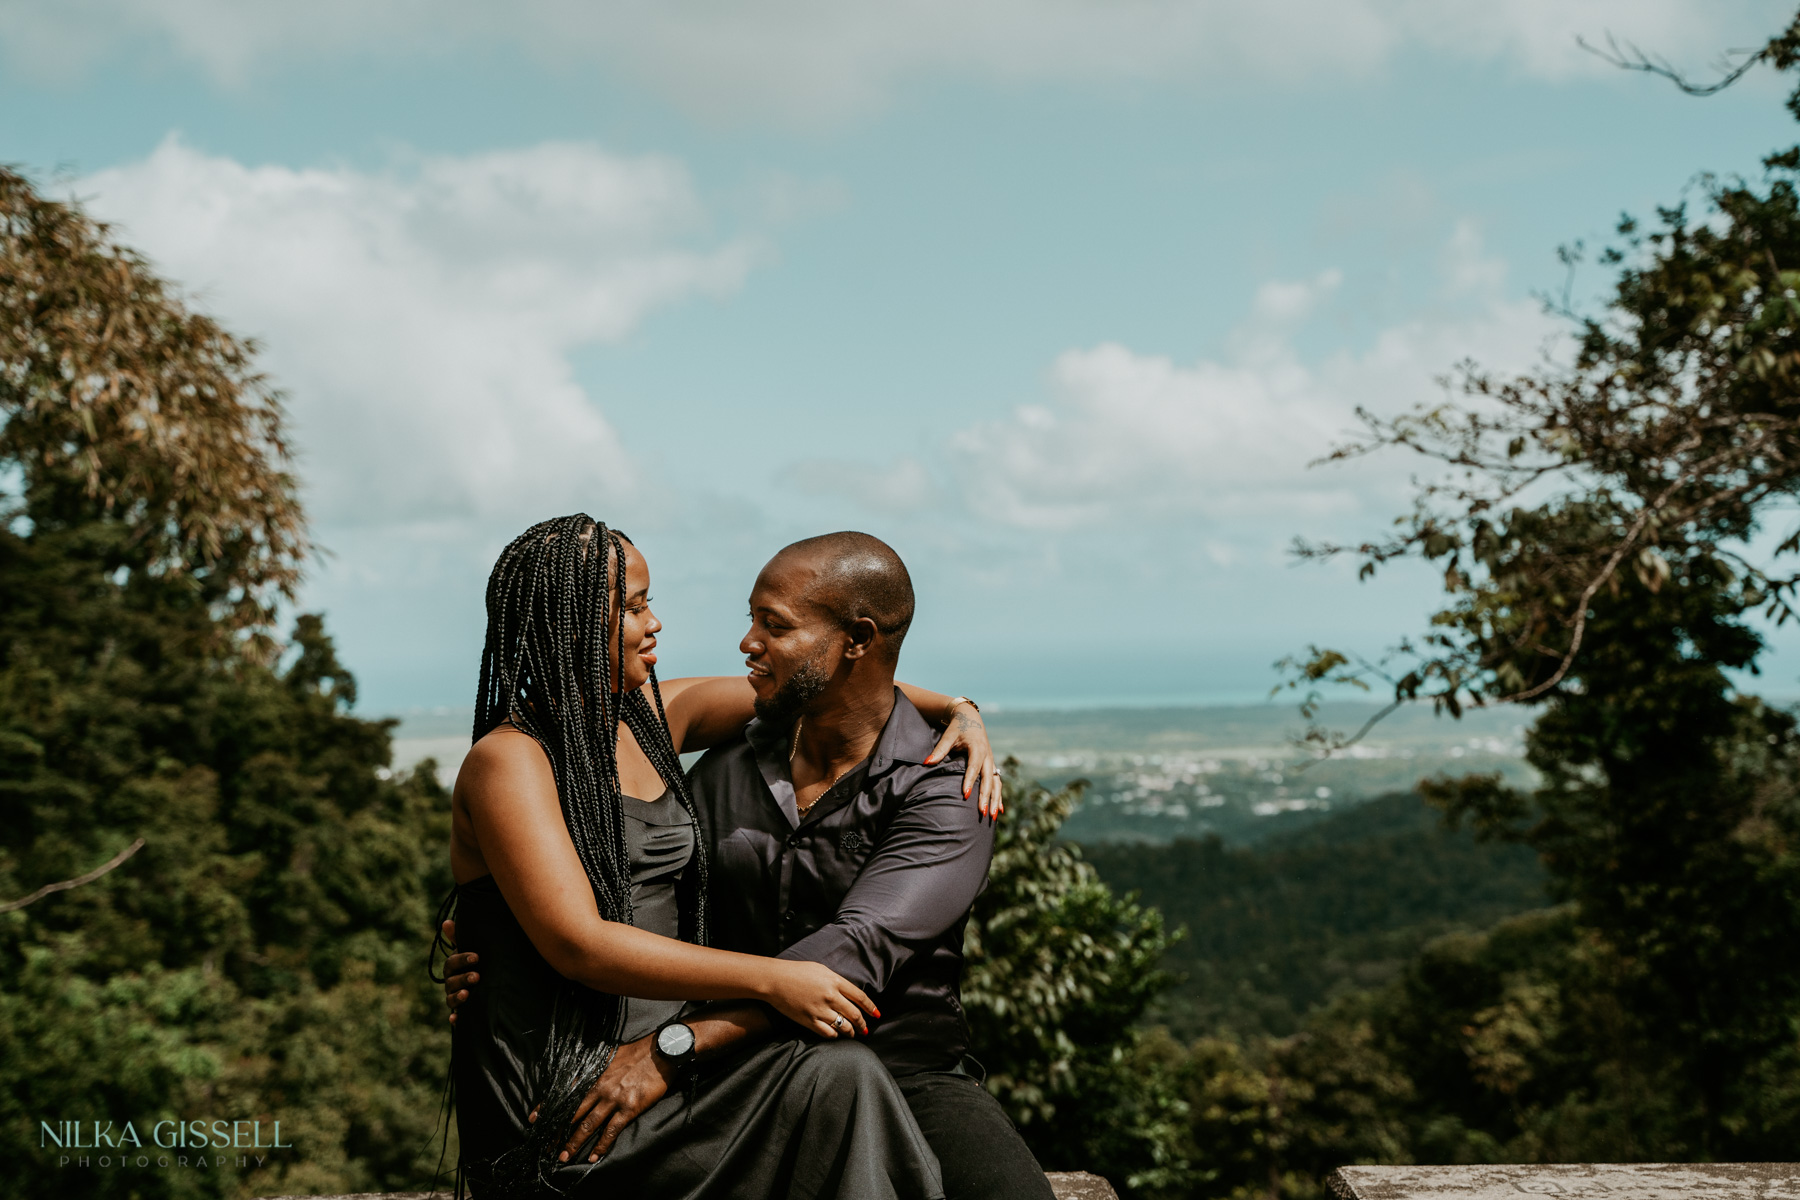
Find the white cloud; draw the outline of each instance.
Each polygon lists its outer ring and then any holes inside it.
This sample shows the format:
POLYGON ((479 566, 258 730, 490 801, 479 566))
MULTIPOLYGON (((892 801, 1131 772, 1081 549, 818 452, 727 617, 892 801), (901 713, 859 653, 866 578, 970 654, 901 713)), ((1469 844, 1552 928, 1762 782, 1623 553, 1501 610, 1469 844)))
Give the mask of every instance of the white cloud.
POLYGON ((1471 357, 1494 369, 1523 368, 1535 362, 1558 327, 1534 302, 1502 299, 1503 266, 1483 256, 1473 226, 1460 225, 1444 254, 1447 292, 1476 295, 1471 312, 1423 315, 1380 331, 1364 349, 1308 364, 1292 343, 1296 327, 1342 282, 1335 270, 1301 283, 1275 282, 1261 288, 1227 358, 1184 365, 1114 343, 1064 352, 1050 368, 1050 400, 955 433, 951 444, 973 513, 999 525, 1055 532, 1154 522, 1202 523, 1235 540, 1283 542, 1298 527, 1320 532, 1340 516, 1365 529, 1370 511, 1393 511, 1401 498, 1407 465, 1391 459, 1307 469, 1353 430, 1356 407, 1391 413, 1440 395, 1435 380, 1460 360, 1471 357))
POLYGON ((1619 35, 1703 67, 1722 49, 1758 44, 1787 22, 1789 7, 1774 0, 1209 0, 891 0, 883 4, 847 4, 839 0, 690 0, 680 4, 638 0, 519 0, 505 6, 471 0, 320 0, 307 4, 248 0, 0 0, 0 42, 17 68, 56 72, 112 49, 150 47, 202 66, 220 81, 239 82, 265 67, 348 53, 440 54, 460 46, 511 43, 552 60, 617 67, 693 108, 730 118, 761 115, 824 124, 879 105, 908 77, 949 74, 1005 81, 1290 80, 1336 79, 1381 69, 1412 47, 1470 62, 1501 61, 1534 75, 1552 78, 1609 69, 1574 47, 1575 36, 1619 35))
POLYGON ((568 356, 580 344, 624 338, 651 310, 697 295, 721 295, 738 287, 759 254, 756 243, 708 235, 705 211, 683 167, 664 158, 619 158, 580 143, 459 157, 423 157, 388 172, 246 166, 169 140, 142 162, 96 174, 79 184, 91 207, 233 328, 263 342, 265 366, 290 396, 310 510, 326 526, 510 521, 601 504, 637 480, 612 423, 575 381, 568 356))

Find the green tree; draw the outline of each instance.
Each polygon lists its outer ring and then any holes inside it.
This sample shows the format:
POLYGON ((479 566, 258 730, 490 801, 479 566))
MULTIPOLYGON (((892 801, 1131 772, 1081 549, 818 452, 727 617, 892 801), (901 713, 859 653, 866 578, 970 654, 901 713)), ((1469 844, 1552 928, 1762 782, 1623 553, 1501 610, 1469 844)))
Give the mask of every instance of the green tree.
POLYGON ((290 598, 307 550, 305 519, 288 472, 281 400, 254 367, 254 345, 234 337, 208 317, 188 310, 174 289, 76 207, 41 197, 24 176, 0 167, 0 460, 20 473, 24 502, 7 512, 8 519, 62 530, 110 517, 129 529, 113 548, 119 570, 183 576, 225 627, 260 633, 272 619, 274 601, 290 598))
POLYGON ((438 997, 421 969, 434 900, 446 887, 448 800, 428 767, 399 780, 389 775, 389 725, 350 716, 355 689, 317 618, 299 617, 285 646, 274 634, 274 615, 299 578, 308 541, 287 463, 279 398, 254 370, 253 349, 198 313, 79 209, 41 197, 22 176, 0 169, 0 666, 0 897, 17 898, 90 869, 141 837, 144 849, 102 879, 0 915, 0 1141, 13 1172, 8 1191, 25 1196, 221 1196, 261 1191, 390 1189, 424 1180, 446 1057, 438 997), (131 1120, 147 1147, 156 1119, 280 1119, 293 1151, 273 1154, 261 1171, 61 1169, 39 1122, 131 1120))
MULTIPOLYGON (((1360 555, 1365 576, 1397 558, 1423 558, 1441 569, 1447 599, 1392 680, 1396 702, 1427 698, 1455 714, 1468 704, 1517 703, 1537 710, 1527 752, 1545 783, 1528 794, 1482 778, 1438 782, 1426 791, 1453 819, 1536 848, 1571 916, 1564 938, 1543 943, 1545 961, 1494 974, 1468 1019, 1457 1091, 1435 1090, 1451 1112, 1508 1154, 1689 1158, 1785 1156, 1800 1139, 1795 1030, 1800 1027, 1800 807, 1795 720, 1737 691, 1730 671, 1754 671, 1763 644, 1755 620, 1793 618, 1800 533, 1778 528, 1800 480, 1800 147, 1770 155, 1763 180, 1703 178, 1704 212, 1664 208, 1648 226, 1626 218, 1600 261, 1619 272, 1606 308, 1574 319, 1575 352, 1567 365, 1507 379, 1464 368, 1459 399, 1391 419, 1365 414, 1368 437, 1339 456, 1402 448, 1439 467, 1392 539, 1358 546, 1306 546, 1305 553, 1360 555), (1550 1066, 1555 1087, 1594 1119, 1530 1131, 1557 1103, 1501 1104, 1550 1066), (1577 1044, 1556 1034, 1611 1011, 1609 1037, 1577 1044), (1647 1080, 1664 1100, 1641 1103, 1647 1080)), ((1300 681, 1368 680, 1375 667, 1326 650, 1299 664, 1300 681)), ((1787 71, 1800 62, 1800 19, 1751 59, 1787 71)))
POLYGON ((1159 913, 1113 894, 1075 847, 1054 840, 1086 785, 1078 782, 1054 793, 1032 782, 1019 782, 1018 763, 1006 763, 1006 818, 999 824, 988 884, 971 913, 965 945, 969 965, 962 989, 978 1055, 988 1070, 987 1085, 1012 1115, 1039 1160, 1050 1170, 1088 1170, 1106 1175, 1125 1190, 1147 1195, 1180 1194, 1194 1177, 1179 1148, 1186 1111, 1163 1055, 1142 1045, 1135 1023, 1168 979, 1157 965, 1169 942, 1159 913))

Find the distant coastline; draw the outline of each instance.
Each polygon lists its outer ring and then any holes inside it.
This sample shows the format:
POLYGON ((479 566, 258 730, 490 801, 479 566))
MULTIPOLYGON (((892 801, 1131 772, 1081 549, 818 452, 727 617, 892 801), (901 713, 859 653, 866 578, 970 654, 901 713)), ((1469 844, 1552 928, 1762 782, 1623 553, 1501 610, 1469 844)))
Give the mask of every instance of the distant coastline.
MULTIPOLYGON (((1524 783, 1531 777, 1522 760, 1525 727, 1517 710, 1476 710, 1457 720, 1433 714, 1428 703, 1393 712, 1355 746, 1328 761, 1319 761, 1297 741, 1305 726, 1294 701, 1286 696, 1255 704, 1101 706, 1030 709, 995 707, 987 711, 989 731, 1000 755, 1016 757, 1031 776, 1054 788, 1081 777, 1091 783, 1083 803, 1066 828, 1068 838, 1084 841, 1160 841, 1217 834, 1235 842, 1250 841, 1381 795, 1409 789, 1426 775, 1484 770, 1524 783)), ((448 706, 399 714, 394 743, 394 767, 405 771, 427 758, 435 760, 441 781, 451 783, 470 742, 472 711, 448 706)), ((1325 704, 1318 717, 1327 728, 1353 732, 1381 709, 1379 703, 1350 701, 1325 704)))
MULTIPOLYGON (((1298 741, 1305 724, 1291 695, 1253 704, 1102 706, 1027 709, 992 706, 984 711, 997 753, 1018 758, 1025 773, 1053 789, 1079 779, 1088 783, 1083 801, 1062 831, 1068 840, 1086 843, 1127 842, 1161 843, 1215 835, 1232 844, 1250 844, 1382 797, 1412 791, 1422 778, 1494 773, 1513 786, 1531 787, 1537 776, 1523 759, 1530 710, 1507 708, 1467 710, 1459 719, 1433 711, 1429 703, 1412 704, 1389 715, 1354 745, 1323 760, 1298 741)), ((467 709, 441 707, 399 714, 394 743, 394 767, 403 771, 430 757, 448 786, 470 744, 472 713, 467 709)), ((1338 701, 1323 705, 1317 717, 1324 727, 1346 733, 1357 730, 1383 707, 1376 702, 1338 701)))

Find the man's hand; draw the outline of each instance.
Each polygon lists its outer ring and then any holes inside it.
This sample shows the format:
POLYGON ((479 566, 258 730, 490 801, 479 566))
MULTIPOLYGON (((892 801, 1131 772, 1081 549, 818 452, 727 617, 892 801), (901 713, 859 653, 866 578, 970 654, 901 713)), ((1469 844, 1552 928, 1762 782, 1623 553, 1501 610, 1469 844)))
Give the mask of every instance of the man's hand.
MULTIPOLYGON (((604 1073, 588 1091, 577 1110, 571 1134, 558 1159, 566 1163, 599 1129, 601 1136, 586 1160, 593 1163, 608 1152, 629 1123, 664 1097, 673 1085, 673 1072, 666 1062, 653 1051, 653 1034, 619 1047, 604 1073)), ((530 1120, 537 1120, 535 1109, 530 1120)))
MULTIPOLYGON (((474 969, 479 957, 471 951, 449 955, 445 963, 445 980, 446 1002, 450 1010, 448 1020, 454 1026, 456 1019, 456 1009, 469 998, 468 987, 478 982, 480 977, 474 969)), ((456 945, 454 920, 446 920, 441 927, 444 941, 452 947, 456 945)))
MULTIPOLYGON (((653 1052, 654 1034, 619 1048, 601 1078, 591 1087, 576 1110, 572 1131, 559 1160, 567 1162, 598 1129, 603 1133, 588 1157, 590 1163, 609 1151, 628 1124, 664 1097, 672 1087, 672 1070, 661 1057, 653 1052)), ((762 1004, 718 1001, 682 1018, 696 1034, 697 1061, 705 1061, 728 1048, 766 1040, 772 1031, 769 1012, 762 1004)), ((536 1108, 527 1117, 534 1124, 540 1116, 536 1108)))

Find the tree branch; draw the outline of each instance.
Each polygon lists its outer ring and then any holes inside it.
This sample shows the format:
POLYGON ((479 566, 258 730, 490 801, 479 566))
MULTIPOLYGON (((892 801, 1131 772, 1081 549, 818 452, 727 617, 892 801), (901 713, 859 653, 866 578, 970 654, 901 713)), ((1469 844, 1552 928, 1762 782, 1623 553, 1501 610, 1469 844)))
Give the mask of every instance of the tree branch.
POLYGON ((46 885, 23 899, 0 903, 0 914, 8 913, 25 907, 51 894, 81 886, 93 882, 121 865, 145 845, 145 838, 139 837, 105 864, 93 870, 75 878, 46 885))
POLYGON ((1768 48, 1753 52, 1739 51, 1735 53, 1748 53, 1749 57, 1734 67, 1729 67, 1729 58, 1719 67, 1726 73, 1712 84, 1695 84, 1665 59, 1659 56, 1653 59, 1634 44, 1626 43, 1623 47, 1610 32, 1606 38, 1608 47, 1603 50, 1587 42, 1583 36, 1575 39, 1581 48, 1620 69, 1642 72, 1665 78, 1688 95, 1703 97, 1719 93, 1732 85, 1768 56, 1768 48))
POLYGON ((1493 703, 1513 703, 1532 699, 1550 690, 1565 678, 1577 656, 1583 640, 1587 619, 1588 606, 1599 589, 1617 568, 1645 525, 1652 510, 1647 507, 1640 511, 1637 518, 1599 573, 1590 581, 1577 602, 1570 646, 1552 676, 1544 682, 1523 691, 1497 698, 1493 703))
POLYGON ((1351 747, 1363 740, 1376 726, 1403 706, 1408 701, 1396 698, 1366 720, 1364 724, 1353 735, 1324 746, 1321 753, 1294 766, 1290 771, 1297 775, 1316 763, 1330 758, 1338 752, 1351 747))

